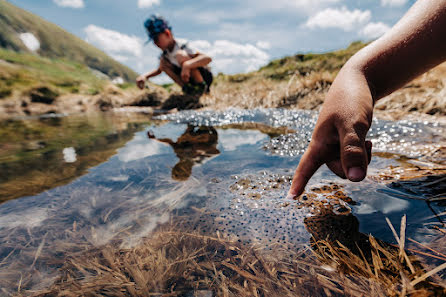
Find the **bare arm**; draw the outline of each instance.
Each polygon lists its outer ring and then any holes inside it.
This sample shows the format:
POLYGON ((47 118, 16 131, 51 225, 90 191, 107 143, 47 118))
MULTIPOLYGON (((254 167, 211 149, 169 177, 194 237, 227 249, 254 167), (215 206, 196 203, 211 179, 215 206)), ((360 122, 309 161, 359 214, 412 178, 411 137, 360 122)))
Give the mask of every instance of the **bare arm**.
POLYGON ((347 178, 352 181, 359 181, 365 178, 367 169, 371 156, 371 143, 365 140, 366 134, 371 125, 374 102, 397 89, 418 75, 437 65, 446 59, 446 0, 419 0, 397 24, 385 35, 357 53, 346 63, 337 76, 327 95, 319 116, 309 147, 302 157, 295 173, 289 193, 290 196, 300 195, 304 190, 306 184, 320 166, 326 164, 334 173, 343 178, 347 178))
POLYGON ((209 64, 212 60, 210 57, 202 53, 197 53, 191 58, 193 59, 188 60, 183 63, 182 67, 185 67, 189 69, 195 69, 193 68, 203 67, 209 64))
POLYGON ((161 74, 162 72, 160 68, 158 68, 156 69, 141 75, 137 77, 136 81, 137 85, 140 89, 143 89, 145 84, 145 81, 152 77, 156 76, 161 74))
POLYGON ((345 66, 356 68, 367 80, 372 89, 375 101, 389 94, 414 78, 444 61, 446 57, 446 0, 421 0, 416 2, 403 18, 385 35, 356 54, 345 66))

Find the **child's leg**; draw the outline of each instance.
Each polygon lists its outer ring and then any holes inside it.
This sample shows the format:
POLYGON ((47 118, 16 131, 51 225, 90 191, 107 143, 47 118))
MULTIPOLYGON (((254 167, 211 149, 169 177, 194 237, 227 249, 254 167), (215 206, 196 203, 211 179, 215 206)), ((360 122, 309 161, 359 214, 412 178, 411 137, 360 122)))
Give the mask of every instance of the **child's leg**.
POLYGON ((171 64, 167 59, 163 58, 162 58, 160 62, 160 70, 164 72, 181 87, 185 86, 184 85, 184 83, 181 78, 179 74, 177 74, 174 70, 174 65, 171 64))
MULTIPOLYGON (((191 58, 187 53, 187 52, 183 50, 179 50, 176 55, 177 60, 180 65, 183 65, 183 63, 191 59, 191 58)), ((202 76, 200 72, 197 68, 195 68, 191 70, 191 78, 193 82, 197 83, 201 83, 204 81, 202 76)))

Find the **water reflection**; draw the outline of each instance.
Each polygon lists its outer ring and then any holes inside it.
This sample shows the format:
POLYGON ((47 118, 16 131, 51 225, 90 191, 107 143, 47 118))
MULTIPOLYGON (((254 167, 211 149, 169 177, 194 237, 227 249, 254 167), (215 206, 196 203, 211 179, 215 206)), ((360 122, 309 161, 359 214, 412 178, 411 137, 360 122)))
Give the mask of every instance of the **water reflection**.
MULTIPOLYGON (((338 179, 324 167, 317 172, 308 189, 316 194, 301 201, 284 201, 295 165, 300 157, 263 150, 264 145, 273 137, 291 132, 283 127, 289 125, 302 136, 297 144, 306 146, 313 115, 307 112, 268 110, 215 113, 186 113, 192 123, 188 122, 183 113, 178 114, 179 122, 157 123, 147 127, 142 124, 132 124, 132 118, 121 121, 113 118, 84 120, 72 123, 77 129, 68 129, 64 122, 71 119, 46 120, 45 128, 52 137, 40 137, 34 122, 15 123, 14 128, 33 140, 33 151, 20 150, 30 160, 39 160, 31 168, 49 168, 39 176, 50 179, 52 170, 56 176, 66 178, 60 186, 34 196, 11 200, 0 205, 0 256, 4 260, 0 269, 0 287, 7 287, 8 292, 17 291, 17 282, 23 274, 22 289, 48 285, 67 255, 108 244, 126 248, 136 246, 141 239, 170 224, 176 224, 176 232, 196 232, 213 236, 225 233, 238 244, 249 247, 253 244, 277 255, 279 250, 290 253, 307 244, 312 236, 314 241, 329 238, 349 246, 371 233, 383 240, 393 241, 393 236, 384 221, 387 216, 397 228, 402 215, 408 214, 407 235, 418 234, 421 239, 428 239, 429 231, 423 224, 435 220, 425 202, 390 196, 383 185, 372 179, 355 185, 338 179), (89 165, 81 171, 63 175, 60 168, 75 168, 83 162, 89 165), (54 167, 44 160, 56 160, 54 167), (330 185, 330 192, 320 185, 330 185), (416 221, 421 217, 427 220, 416 221)), ((395 157, 388 159, 375 157, 370 166, 371 173, 396 164, 395 157)), ((20 154, 2 154, 2 164, 13 164, 20 154)), ((29 167, 16 171, 14 179, 28 179, 29 167)), ((16 142, 11 141, 11 145, 3 142, 0 150, 11 151, 16 142)), ((286 149, 289 143, 285 142, 277 147, 286 149)), ((443 213, 445 208, 439 206, 436 212, 443 213)), ((150 125, 146 117, 140 122, 150 125)), ((54 183, 47 182, 47 186, 55 187, 54 183)), ((175 120, 175 115, 169 115, 170 119, 175 120)), ((8 138, 14 137, 10 130, 8 138)))
POLYGON ((188 179, 192 172, 192 167, 196 164, 200 164, 212 157, 221 153, 217 148, 218 140, 218 134, 216 129, 212 127, 202 126, 188 125, 185 131, 175 142, 169 138, 156 138, 153 131, 148 131, 147 136, 151 139, 156 140, 160 142, 170 144, 179 160, 177 164, 172 169, 172 173, 171 175, 174 180, 183 181, 188 179))
POLYGON ((86 173, 88 169, 105 161, 116 153, 116 150, 132 138, 134 133, 142 128, 142 123, 148 123, 147 118, 140 118, 136 117, 131 120, 124 118, 103 114, 88 114, 68 117, 42 118, 33 119, 13 120, 3 122, 0 134, 0 202, 24 196, 35 195, 43 191, 62 185, 67 184, 74 179, 86 173))

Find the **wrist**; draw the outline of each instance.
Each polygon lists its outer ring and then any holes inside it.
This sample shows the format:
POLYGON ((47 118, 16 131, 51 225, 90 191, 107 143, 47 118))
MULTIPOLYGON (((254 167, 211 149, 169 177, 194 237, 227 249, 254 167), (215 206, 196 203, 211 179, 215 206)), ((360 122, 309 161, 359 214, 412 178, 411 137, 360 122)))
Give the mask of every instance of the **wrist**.
POLYGON ((187 70, 191 68, 190 65, 189 61, 185 61, 182 66, 184 69, 188 69, 187 70))

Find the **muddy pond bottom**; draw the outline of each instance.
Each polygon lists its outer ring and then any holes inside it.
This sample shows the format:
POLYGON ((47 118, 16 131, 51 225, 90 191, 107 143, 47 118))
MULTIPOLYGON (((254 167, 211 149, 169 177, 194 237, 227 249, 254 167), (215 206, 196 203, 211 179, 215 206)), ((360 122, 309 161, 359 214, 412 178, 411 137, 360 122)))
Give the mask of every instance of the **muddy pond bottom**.
MULTIPOLYGON (((386 221, 386 217, 398 231, 402 216, 407 216, 406 237, 426 245, 439 237, 439 230, 445 229, 443 219, 446 208, 443 198, 445 193, 444 155, 438 155, 438 143, 444 142, 445 128, 435 123, 402 121, 396 122, 374 120, 369 136, 376 149, 368 172, 371 177, 360 183, 352 183, 338 178, 325 167, 319 170, 308 185, 306 193, 297 200, 285 199, 294 170, 310 139, 317 116, 314 112, 270 109, 265 110, 230 110, 223 112, 184 112, 154 117, 138 115, 100 114, 52 119, 26 119, 8 122, 6 126, 19 134, 2 145, 0 186, 3 202, 0 206, 0 294, 7 295, 17 291, 28 292, 48 289, 60 276, 60 268, 67 264, 67 258, 99 251, 105 246, 126 250, 137 247, 148 238, 160 232, 177 235, 166 246, 188 233, 235 243, 234 248, 221 252, 221 257, 234 257, 238 248, 254 249, 260 255, 273 255, 288 263, 294 261, 297 253, 310 249, 310 244, 328 238, 354 249, 358 242, 367 241, 369 234, 389 245, 397 243, 386 221), (419 168, 424 166, 428 176, 408 181, 399 180, 395 168, 419 168), (37 123, 42 129, 35 132, 37 123), (394 177, 393 183, 385 181, 394 177)), ((200 242, 188 243, 198 256, 200 242)), ((226 263, 226 269, 238 270, 226 263)), ((212 294, 203 289, 200 294, 212 294)))

